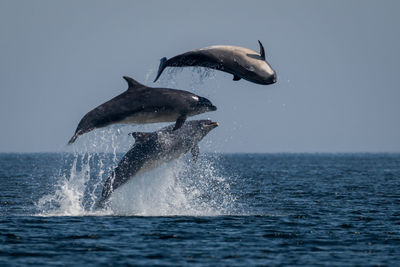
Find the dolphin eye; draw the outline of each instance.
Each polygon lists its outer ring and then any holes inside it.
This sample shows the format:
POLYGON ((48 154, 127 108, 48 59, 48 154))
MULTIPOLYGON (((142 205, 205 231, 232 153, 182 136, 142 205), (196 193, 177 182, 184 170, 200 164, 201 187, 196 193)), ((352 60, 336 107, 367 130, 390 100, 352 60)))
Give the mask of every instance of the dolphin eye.
POLYGON ((246 68, 248 70, 254 72, 252 71, 256 71, 255 70, 254 66, 250 65, 246 65, 245 69, 246 68))
POLYGON ((199 101, 199 98, 196 96, 191 96, 195 101, 199 101))

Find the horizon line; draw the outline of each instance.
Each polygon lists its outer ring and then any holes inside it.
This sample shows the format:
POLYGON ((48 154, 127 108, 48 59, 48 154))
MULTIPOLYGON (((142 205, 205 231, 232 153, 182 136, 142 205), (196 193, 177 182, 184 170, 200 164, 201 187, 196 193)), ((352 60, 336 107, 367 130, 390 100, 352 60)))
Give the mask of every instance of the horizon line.
MULTIPOLYGON (((202 153, 211 154, 400 154, 400 151, 299 151, 295 152, 291 151, 284 151, 278 152, 279 151, 256 152, 226 152, 220 151, 222 152, 212 151, 205 151, 202 153)), ((0 151, 0 154, 64 154, 62 153, 71 154, 77 154, 92 153, 97 154, 101 153, 110 154, 114 154, 114 152, 100 151, 29 151, 0 151)), ((115 152, 118 154, 123 154, 127 152, 115 152)))

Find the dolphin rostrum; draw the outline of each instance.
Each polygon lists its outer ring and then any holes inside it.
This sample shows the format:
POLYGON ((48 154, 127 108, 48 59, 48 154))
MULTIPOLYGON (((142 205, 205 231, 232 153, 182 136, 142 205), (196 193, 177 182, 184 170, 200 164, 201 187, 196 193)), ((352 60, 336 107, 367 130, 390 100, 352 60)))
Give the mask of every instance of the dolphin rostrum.
POLYGON ((266 60, 264 48, 261 42, 259 40, 260 54, 254 51, 243 47, 222 45, 207 47, 190 51, 173 57, 169 59, 165 57, 161 59, 157 76, 154 81, 155 83, 166 67, 192 67, 196 66, 214 69, 226 72, 233 75, 233 80, 237 81, 243 78, 244 79, 254 83, 266 85, 275 83, 278 80, 275 72, 266 60))
POLYGON ((174 124, 155 132, 133 132, 132 135, 135 139, 135 143, 131 149, 125 154, 111 175, 105 182, 100 199, 95 207, 99 208, 103 207, 105 203, 116 189, 127 182, 132 177, 140 173, 150 170, 159 166, 163 163, 171 161, 186 153, 190 150, 195 160, 196 160, 199 154, 199 150, 198 143, 213 129, 219 124, 210 120, 195 120, 186 122, 180 129, 173 130, 174 124))
POLYGON ((92 110, 85 115, 80 121, 73 137, 70 139, 69 144, 73 143, 79 136, 95 129, 118 123, 135 123, 140 124, 160 122, 169 122, 176 121, 174 130, 180 128, 184 123, 187 117, 210 111, 215 111, 216 107, 209 100, 205 98, 186 91, 166 88, 156 88, 148 87, 140 83, 129 77, 125 76, 123 77, 127 82, 129 87, 126 91, 92 110))

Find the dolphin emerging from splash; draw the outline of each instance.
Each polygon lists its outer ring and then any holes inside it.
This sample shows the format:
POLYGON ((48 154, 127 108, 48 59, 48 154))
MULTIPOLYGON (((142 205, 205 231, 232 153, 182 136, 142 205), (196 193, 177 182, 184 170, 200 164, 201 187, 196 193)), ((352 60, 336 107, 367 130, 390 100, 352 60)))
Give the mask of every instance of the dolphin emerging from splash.
POLYGON ((210 120, 193 120, 185 123, 181 128, 174 130, 174 124, 155 132, 134 132, 131 134, 135 139, 135 143, 131 149, 125 154, 111 175, 105 182, 100 199, 96 204, 96 208, 102 208, 106 202, 114 191, 125 183, 134 176, 140 173, 150 170, 159 166, 163 163, 171 161, 177 158, 181 155, 191 151, 195 161, 199 154, 199 150, 198 143, 213 129, 219 124, 210 120))
POLYGON ((127 81, 129 88, 121 94, 97 107, 86 114, 80 121, 73 137, 70 139, 69 144, 73 143, 79 136, 95 129, 118 123, 136 123, 140 124, 160 122, 167 122, 176 121, 174 129, 177 129, 183 125, 187 117, 218 109, 209 100, 205 98, 186 91, 166 88, 156 88, 148 87, 140 83, 129 77, 125 76, 123 78, 127 81))
POLYGON ((266 60, 264 48, 261 42, 259 40, 260 52, 258 53, 252 50, 243 47, 222 45, 207 47, 190 51, 173 57, 169 59, 165 57, 160 60, 159 70, 154 82, 156 82, 166 67, 194 67, 196 66, 214 69, 226 72, 233 75, 233 80, 237 81, 243 78, 244 79, 257 84, 267 85, 275 83, 277 80, 277 76, 275 72, 266 60))

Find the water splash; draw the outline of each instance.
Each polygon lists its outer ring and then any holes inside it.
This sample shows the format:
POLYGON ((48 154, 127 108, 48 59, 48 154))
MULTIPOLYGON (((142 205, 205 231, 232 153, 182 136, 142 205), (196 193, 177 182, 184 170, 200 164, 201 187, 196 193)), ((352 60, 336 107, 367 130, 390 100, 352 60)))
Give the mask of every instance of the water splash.
POLYGON ((186 84, 185 81, 189 81, 188 87, 195 91, 205 83, 209 80, 214 80, 216 76, 216 71, 213 69, 202 67, 172 67, 167 69, 163 71, 165 72, 160 77, 159 81, 161 86, 167 86, 177 88, 179 84, 186 84))
POLYGON ((190 80, 194 81, 194 84, 199 85, 205 84, 204 83, 205 81, 210 80, 214 80, 216 76, 216 72, 214 69, 202 67, 196 67, 192 69, 191 73, 192 79, 190 80))
POLYGON ((214 216, 235 213, 236 207, 236 202, 234 197, 230 193, 230 186, 226 178, 219 174, 214 162, 205 157, 195 163, 186 156, 175 161, 166 164, 156 169, 138 176, 133 179, 124 186, 114 192, 111 202, 110 209, 113 213, 122 215, 159 216, 184 215, 187 216, 214 216))
POLYGON ((118 152, 120 145, 117 137, 121 134, 117 130, 113 135, 111 130, 107 130, 102 133, 94 133, 93 145, 85 141, 74 153, 66 154, 65 159, 65 168, 60 172, 58 181, 51 192, 40 199, 36 205, 39 216, 80 216, 113 215, 164 216, 180 215, 197 216, 211 216, 227 214, 235 214, 237 204, 235 199, 230 192, 230 186, 228 180, 223 176, 218 168, 218 158, 204 155, 199 158, 198 162, 194 163, 190 156, 186 155, 174 161, 165 164, 151 171, 143 173, 134 177, 126 184, 117 189, 112 195, 109 207, 103 210, 95 210, 96 202, 101 193, 103 183, 109 176, 123 154, 118 152), (97 148, 98 141, 104 139, 107 134, 112 141, 107 146, 104 142, 101 147, 109 153, 87 152, 97 148))
POLYGON ((39 200, 36 206, 39 211, 37 215, 48 216, 76 216, 89 215, 95 202, 96 196, 101 180, 94 180, 90 178, 94 175, 102 177, 104 173, 104 166, 103 159, 95 154, 86 153, 86 154, 67 155, 66 163, 72 160, 72 164, 68 167, 71 168, 63 174, 60 175, 60 179, 55 185, 54 192, 44 196, 39 200), (96 163, 100 165, 97 171, 93 168, 96 163))

